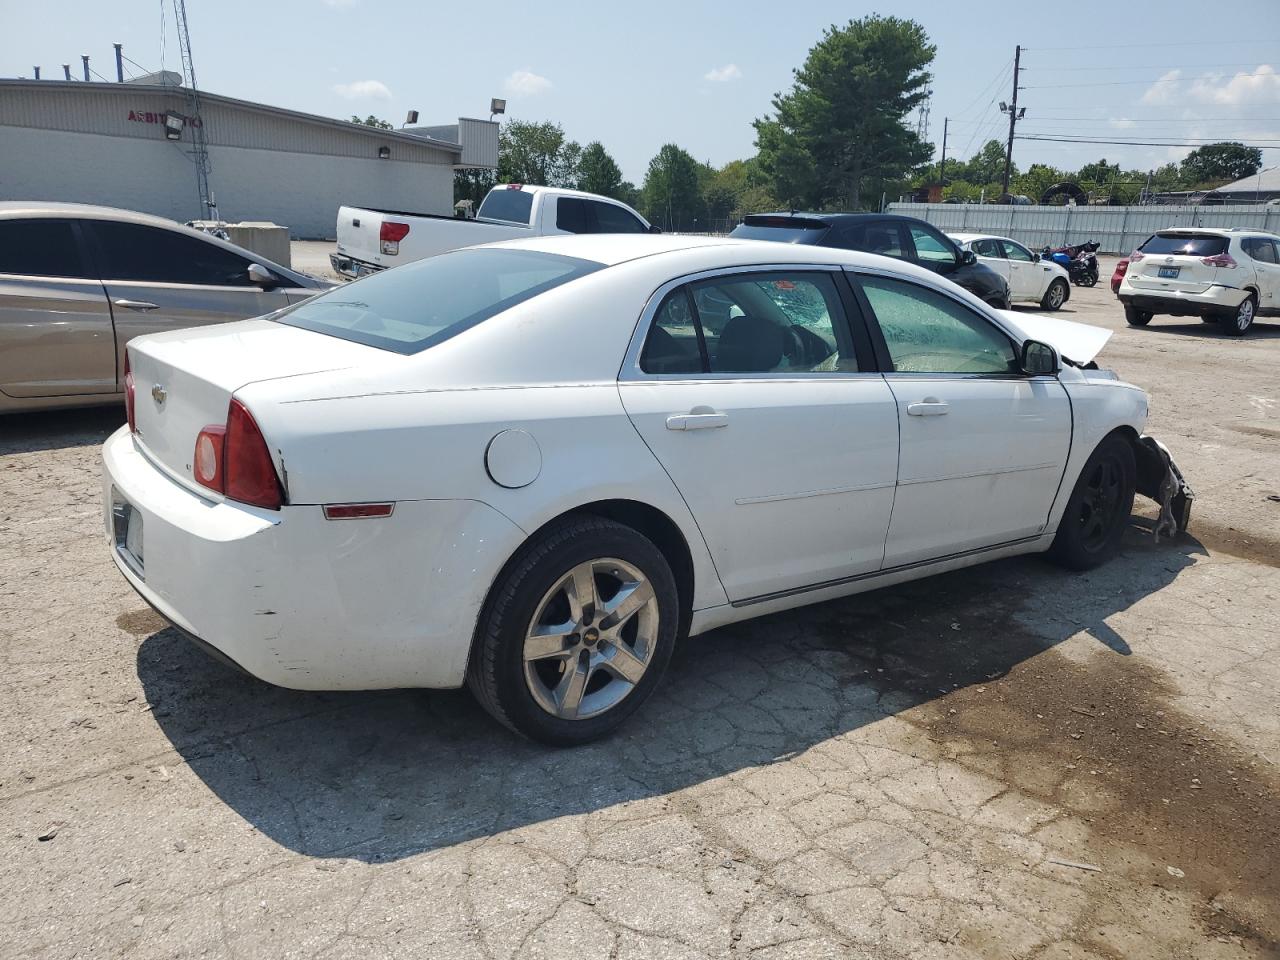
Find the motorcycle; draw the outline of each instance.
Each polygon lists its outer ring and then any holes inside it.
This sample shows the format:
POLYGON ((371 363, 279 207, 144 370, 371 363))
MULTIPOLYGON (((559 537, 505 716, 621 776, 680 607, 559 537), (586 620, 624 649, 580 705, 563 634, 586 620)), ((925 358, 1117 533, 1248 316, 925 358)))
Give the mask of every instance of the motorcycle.
POLYGON ((1070 281, 1074 284, 1089 287, 1096 285, 1099 279, 1099 271, 1096 252, 1101 242, 1091 241, 1077 245, 1069 245, 1057 248, 1043 247, 1042 257, 1064 267, 1068 272, 1070 281))

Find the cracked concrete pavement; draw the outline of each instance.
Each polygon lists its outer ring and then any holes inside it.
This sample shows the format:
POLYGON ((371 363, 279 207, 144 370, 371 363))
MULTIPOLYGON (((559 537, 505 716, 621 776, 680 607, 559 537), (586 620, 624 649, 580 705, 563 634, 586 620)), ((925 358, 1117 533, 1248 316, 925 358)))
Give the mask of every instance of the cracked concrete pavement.
POLYGON ((1089 575, 1069 575, 1034 557, 1007 561, 725 629, 685 644, 659 693, 616 738, 571 752, 539 748, 499 730, 463 692, 294 693, 240 676, 194 650, 145 607, 113 569, 100 533, 98 444, 121 420, 116 409, 12 418, 0 424, 0 654, 4 659, 0 785, 0 914, 7 957, 86 957, 759 958, 1256 958, 1280 956, 1280 603, 1280 438, 1280 321, 1261 321, 1252 337, 1234 341, 1193 320, 1164 320, 1130 331, 1106 285, 1075 292, 1063 315, 1118 330, 1100 359, 1152 393, 1151 432, 1167 441, 1199 494, 1189 538, 1155 545, 1138 517, 1118 561, 1089 575))

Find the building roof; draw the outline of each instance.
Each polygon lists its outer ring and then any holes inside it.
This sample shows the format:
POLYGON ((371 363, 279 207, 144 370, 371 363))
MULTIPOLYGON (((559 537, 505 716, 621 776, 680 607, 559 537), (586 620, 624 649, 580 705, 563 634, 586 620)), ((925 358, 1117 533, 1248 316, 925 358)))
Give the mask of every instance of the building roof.
POLYGON ((1280 193, 1280 165, 1269 168, 1264 168, 1258 173, 1251 176, 1217 188, 1214 192, 1221 193, 1246 195, 1256 193, 1280 193))
MULTIPOLYGON (((199 94, 202 104, 214 104, 340 130, 346 133, 374 138, 384 142, 388 140, 429 146, 458 155, 462 153, 462 144, 392 129, 382 129, 351 122, 230 97, 201 90, 199 94)), ((189 88, 170 85, 53 80, 0 79, 0 96, 9 91, 37 92, 50 89, 101 92, 129 99, 148 93, 166 96, 185 96, 189 88)))

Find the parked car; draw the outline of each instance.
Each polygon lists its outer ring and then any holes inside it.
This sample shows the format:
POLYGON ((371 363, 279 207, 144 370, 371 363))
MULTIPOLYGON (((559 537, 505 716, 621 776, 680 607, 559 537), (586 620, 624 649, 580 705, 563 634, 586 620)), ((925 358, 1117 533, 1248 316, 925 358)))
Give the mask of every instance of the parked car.
POLYGON ((264 319, 144 337, 129 344, 131 421, 105 443, 105 524, 110 553, 125 579, 170 622, 260 679, 302 690, 469 686, 497 720, 536 740, 559 744, 586 742, 615 728, 651 694, 680 638, 753 617, 1006 556, 1045 551, 1071 569, 1094 568, 1116 552, 1136 490, 1162 500, 1173 528, 1185 527, 1190 493, 1154 440, 1142 439, 1147 396, 1090 363, 1111 332, 1052 318, 999 312, 934 274, 906 263, 823 247, 670 236, 544 238, 457 251, 365 278, 264 319))
POLYGON ((1198 316, 1206 323, 1222 323, 1224 332, 1240 336, 1250 329, 1256 316, 1280 314, 1280 237, 1264 232, 1234 228, 1177 228, 1162 230, 1147 239, 1129 257, 1129 264, 1117 291, 1129 325, 1146 326, 1155 315, 1198 316))
POLYGON ((0 413, 119 402, 123 396, 125 348, 130 339, 144 333, 239 320, 268 313, 310 296, 332 285, 293 271, 233 245, 162 218, 105 207, 61 203, 0 201, 0 413))
POLYGON ((339 208, 337 223, 337 253, 329 255, 332 267, 339 275, 352 279, 377 271, 464 247, 541 235, 659 232, 627 204, 607 197, 574 190, 508 183, 489 190, 474 219, 345 206, 339 208))
POLYGON ((946 277, 990 305, 1005 309, 1010 303, 1009 282, 990 267, 979 262, 973 251, 963 251, 940 231, 925 221, 900 215, 831 213, 773 213, 748 215, 731 233, 732 237, 831 247, 868 252, 909 261, 946 277))
POLYGON ((950 238, 963 250, 970 250, 977 255, 979 261, 999 273, 1008 283, 1011 300, 1037 302, 1045 310, 1056 311, 1066 303, 1070 295, 1069 272, 1059 264, 1046 260, 1023 245, 1009 238, 977 234, 949 234, 950 238))
POLYGON ((1123 258, 1118 261, 1114 270, 1110 283, 1113 294, 1118 294, 1119 288, 1123 278, 1126 274, 1129 263, 1128 258, 1123 258))

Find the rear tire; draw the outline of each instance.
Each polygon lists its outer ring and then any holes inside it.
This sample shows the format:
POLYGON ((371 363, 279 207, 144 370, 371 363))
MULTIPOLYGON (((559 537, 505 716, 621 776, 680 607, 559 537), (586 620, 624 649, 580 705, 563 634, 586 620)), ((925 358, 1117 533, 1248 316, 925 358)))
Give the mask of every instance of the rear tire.
POLYGON ((1208 314, 1203 314, 1200 318, 1203 323, 1210 324, 1218 324, 1222 319, 1220 315, 1210 313, 1208 314))
POLYGON ((1080 277, 1080 285, 1087 287, 1093 287, 1099 282, 1099 275, 1093 271, 1088 271, 1080 277))
POLYGON ((1040 303, 1042 309, 1049 311, 1058 311, 1068 299, 1069 292, 1067 282, 1060 278, 1056 278, 1050 285, 1040 303))
POLYGON ((1112 434, 1103 440, 1089 458, 1076 481, 1049 552, 1050 558, 1065 568, 1081 571, 1095 568, 1113 557, 1118 550, 1132 510, 1136 481, 1136 459, 1130 443, 1122 435, 1112 434))
POLYGON ((583 744, 611 733, 642 705, 657 686, 674 650, 680 618, 680 603, 675 581, 665 557, 650 540, 629 527, 596 516, 578 516, 556 523, 525 545, 498 577, 479 617, 466 683, 485 710, 510 729, 533 740, 558 747, 583 744), (630 610, 615 623, 611 618, 617 609, 630 610), (636 599, 628 608, 628 594, 636 599))
POLYGON ((1124 308, 1125 318, 1127 323, 1132 326, 1146 326, 1151 320, 1153 316, 1153 312, 1138 309, 1134 307, 1126 305, 1124 308))
POLYGON ((1257 311, 1257 296, 1251 293, 1240 305, 1234 314, 1229 315, 1222 323, 1223 331, 1233 336, 1242 336, 1252 327, 1257 311))

